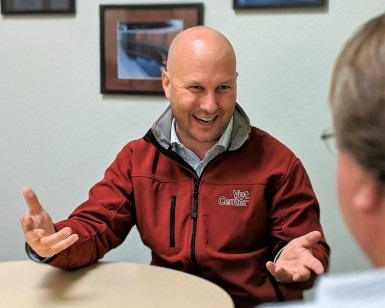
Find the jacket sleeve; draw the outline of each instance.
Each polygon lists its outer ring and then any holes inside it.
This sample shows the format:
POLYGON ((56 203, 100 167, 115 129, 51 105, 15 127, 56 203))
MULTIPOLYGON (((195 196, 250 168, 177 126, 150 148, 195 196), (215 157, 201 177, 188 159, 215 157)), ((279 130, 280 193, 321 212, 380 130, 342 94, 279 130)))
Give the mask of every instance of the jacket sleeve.
MULTIPOLYGON (((316 244, 312 248, 313 255, 323 264, 326 273, 328 269, 328 261, 330 250, 325 239, 320 221, 320 208, 309 178, 304 167, 298 158, 294 157, 286 173, 283 174, 273 187, 270 194, 270 217, 273 241, 275 244, 272 250, 272 260, 279 250, 293 239, 304 235, 312 231, 320 231, 322 234, 322 239, 316 244)), ((278 284, 284 298, 288 300, 295 289, 305 289, 312 286, 317 274, 313 274, 311 279, 305 283, 278 284)))
POLYGON ((105 172, 104 178, 90 189, 88 200, 77 207, 68 218, 55 224, 55 228, 59 230, 67 226, 73 229, 73 233, 79 234, 79 240, 71 246, 58 254, 50 264, 57 267, 69 270, 87 266, 95 262, 101 258, 109 251, 122 243, 135 223, 135 216, 133 192, 131 178, 131 160, 132 154, 127 145, 117 156, 114 161, 105 172))

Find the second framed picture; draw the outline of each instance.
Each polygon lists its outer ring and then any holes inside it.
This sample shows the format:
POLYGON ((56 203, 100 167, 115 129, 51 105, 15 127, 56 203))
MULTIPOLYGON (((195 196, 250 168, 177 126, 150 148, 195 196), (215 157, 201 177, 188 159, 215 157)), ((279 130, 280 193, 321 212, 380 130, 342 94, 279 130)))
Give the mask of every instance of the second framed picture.
POLYGON ((101 93, 108 94, 125 94, 164 95, 161 83, 161 74, 166 64, 169 46, 174 37, 184 29, 203 24, 203 3, 193 3, 189 4, 134 5, 100 5, 100 41, 101 63, 101 93))
POLYGON ((233 0, 233 8, 236 9, 259 8, 297 8, 321 7, 325 5, 325 0, 233 0))

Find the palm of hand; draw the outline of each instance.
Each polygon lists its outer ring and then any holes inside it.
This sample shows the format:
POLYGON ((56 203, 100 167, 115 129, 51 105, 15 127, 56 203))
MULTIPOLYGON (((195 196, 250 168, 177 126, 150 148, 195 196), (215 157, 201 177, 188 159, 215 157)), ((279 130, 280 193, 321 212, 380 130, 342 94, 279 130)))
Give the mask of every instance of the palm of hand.
POLYGON ((275 277, 277 281, 285 283, 304 281, 309 280, 313 271, 317 274, 321 274, 324 272, 324 268, 322 264, 312 253, 311 246, 319 241, 321 237, 320 232, 314 231, 292 240, 283 250, 276 263, 271 262, 267 262, 266 266, 270 273, 275 277))

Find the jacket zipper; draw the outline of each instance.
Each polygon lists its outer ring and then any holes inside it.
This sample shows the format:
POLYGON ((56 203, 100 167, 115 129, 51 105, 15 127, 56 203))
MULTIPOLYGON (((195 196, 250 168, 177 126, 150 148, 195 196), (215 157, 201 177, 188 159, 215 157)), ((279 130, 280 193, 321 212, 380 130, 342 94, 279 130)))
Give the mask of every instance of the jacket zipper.
POLYGON ((196 250, 195 252, 196 246, 195 244, 196 240, 197 224, 198 210, 198 196, 199 180, 196 180, 194 184, 193 201, 191 216, 193 220, 193 227, 191 244, 190 248, 191 252, 190 252, 192 263, 197 269, 198 265, 196 257, 196 250))
POLYGON ((175 247, 175 220, 176 202, 176 196, 174 195, 171 196, 170 215, 170 247, 173 248, 175 247))

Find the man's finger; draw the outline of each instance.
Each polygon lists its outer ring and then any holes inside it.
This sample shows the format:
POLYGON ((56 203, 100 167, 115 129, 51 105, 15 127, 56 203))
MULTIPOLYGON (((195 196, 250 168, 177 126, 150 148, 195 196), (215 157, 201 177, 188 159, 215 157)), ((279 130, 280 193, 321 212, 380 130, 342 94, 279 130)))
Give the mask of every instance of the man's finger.
POLYGON ((20 220, 24 233, 25 233, 32 230, 34 228, 32 218, 28 215, 26 215, 22 217, 21 222, 20 220))
POLYGON ((78 234, 71 234, 67 236, 71 231, 69 227, 64 233, 60 231, 55 234, 51 236, 42 238, 40 241, 40 246, 38 251, 34 250, 41 256, 46 257, 50 257, 58 253, 67 248, 76 242, 79 238, 78 234))
POLYGON ((46 248, 52 247, 65 240, 70 236, 71 236, 72 232, 71 228, 67 227, 66 227, 61 230, 51 235, 47 235, 43 233, 41 235, 41 245, 46 248))
POLYGON ((294 273, 292 279, 294 282, 298 282, 305 281, 309 280, 311 276, 311 272, 307 269, 302 269, 304 270, 300 270, 294 273))
POLYGON ((52 247, 51 250, 55 252, 55 254, 67 248, 76 242, 79 238, 80 237, 76 234, 71 234, 71 235, 61 241, 52 247))
POLYGON ((310 232, 304 236, 307 242, 309 247, 315 244, 321 240, 322 236, 320 232, 318 231, 314 231, 310 232))
POLYGON ((33 190, 28 187, 25 187, 23 190, 23 195, 26 202, 28 206, 29 210, 31 214, 35 214, 39 213, 44 210, 39 202, 37 197, 33 190))
POLYGON ((33 242, 40 240, 43 237, 44 231, 40 229, 35 229, 25 233, 25 237, 26 241, 30 244, 33 242))
POLYGON ((311 256, 305 265, 305 266, 313 271, 318 275, 323 274, 324 272, 324 268, 321 262, 316 258, 312 255, 311 256))
POLYGON ((275 273, 276 266, 273 262, 269 261, 266 264, 266 268, 268 269, 270 273, 274 275, 275 273))

